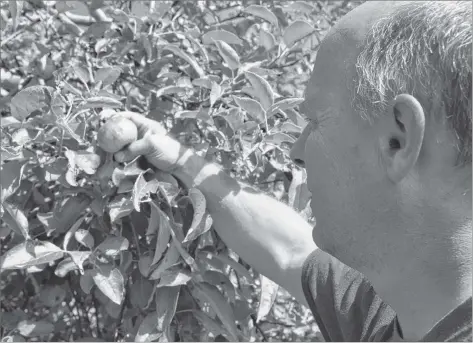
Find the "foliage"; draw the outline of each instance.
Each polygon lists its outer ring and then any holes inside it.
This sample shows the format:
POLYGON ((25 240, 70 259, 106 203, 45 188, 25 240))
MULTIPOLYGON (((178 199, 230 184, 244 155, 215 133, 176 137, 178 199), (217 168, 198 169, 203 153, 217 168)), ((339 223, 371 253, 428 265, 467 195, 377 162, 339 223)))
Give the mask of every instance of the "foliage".
MULTIPOLYGON (((173 176, 147 167, 140 159, 121 165, 97 145, 97 131, 114 111, 125 110, 137 111, 164 124, 169 132, 207 158, 222 165, 228 173, 289 204, 311 220, 304 172, 291 164, 287 153, 306 121, 297 108, 321 38, 337 18, 356 6, 350 2, 172 1, 52 1, 32 0, 1 3, 2 56, 1 67, 2 82, 0 106, 2 110, 0 266, 1 280, 1 332, 4 341, 31 340, 181 341, 264 340, 272 338, 263 328, 264 320, 278 317, 272 308, 281 291, 273 282, 254 271, 219 239, 207 210, 205 198, 198 189, 185 189, 173 176)), ((298 312, 294 326, 306 320, 298 312)), ((287 337, 278 331, 279 339, 287 337)))

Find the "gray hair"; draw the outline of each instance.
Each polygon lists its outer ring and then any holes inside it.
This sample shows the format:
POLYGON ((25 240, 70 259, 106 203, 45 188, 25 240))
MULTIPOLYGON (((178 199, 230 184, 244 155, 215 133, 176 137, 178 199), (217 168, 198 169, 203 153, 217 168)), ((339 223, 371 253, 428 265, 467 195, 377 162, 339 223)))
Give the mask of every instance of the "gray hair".
POLYGON ((406 93, 416 96, 421 103, 426 114, 440 120, 445 120, 456 135, 456 146, 458 150, 458 163, 463 164, 471 161, 472 149, 472 136, 471 131, 472 107, 472 3, 468 1, 431 1, 418 4, 408 3, 402 5, 389 16, 378 20, 368 33, 356 63, 357 78, 354 90, 354 106, 367 120, 386 110, 389 102, 397 94, 406 93), (445 113, 447 117, 439 118, 439 113, 445 113))

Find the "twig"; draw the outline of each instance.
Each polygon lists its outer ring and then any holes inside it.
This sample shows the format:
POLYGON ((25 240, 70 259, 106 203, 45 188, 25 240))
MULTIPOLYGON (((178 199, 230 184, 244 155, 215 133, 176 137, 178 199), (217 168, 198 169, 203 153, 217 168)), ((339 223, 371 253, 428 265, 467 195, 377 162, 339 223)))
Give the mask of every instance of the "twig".
POLYGON ((262 321, 264 323, 280 326, 281 326, 289 328, 292 328, 296 325, 290 324, 289 324, 281 322, 274 322, 266 320, 262 321))
POLYGON ((255 318, 254 314, 251 314, 250 316, 253 322, 253 323, 258 331, 259 331, 262 336, 262 341, 267 342, 268 340, 268 339, 264 332, 259 325, 256 320, 256 316, 255 318))

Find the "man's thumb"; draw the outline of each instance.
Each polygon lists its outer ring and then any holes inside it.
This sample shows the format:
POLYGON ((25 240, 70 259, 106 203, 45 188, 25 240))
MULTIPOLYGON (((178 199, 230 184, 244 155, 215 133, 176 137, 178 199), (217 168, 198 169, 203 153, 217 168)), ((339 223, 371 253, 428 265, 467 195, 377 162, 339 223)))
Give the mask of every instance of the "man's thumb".
POLYGON ((115 154, 115 159, 119 162, 126 162, 130 161, 134 159, 140 155, 146 155, 152 153, 152 147, 146 139, 140 139, 130 144, 125 148, 115 154))

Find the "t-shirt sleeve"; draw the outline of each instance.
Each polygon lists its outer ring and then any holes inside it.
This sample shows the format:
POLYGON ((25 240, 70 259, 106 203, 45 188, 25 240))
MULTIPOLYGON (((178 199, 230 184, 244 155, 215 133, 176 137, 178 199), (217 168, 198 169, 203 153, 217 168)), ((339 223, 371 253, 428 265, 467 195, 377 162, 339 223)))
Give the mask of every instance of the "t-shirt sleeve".
POLYGON ((345 265, 329 254, 317 249, 305 261, 302 272, 302 284, 305 296, 320 330, 326 341, 385 341, 395 338, 399 333, 399 325, 394 311, 376 295, 373 288, 363 275, 355 270, 345 265))

